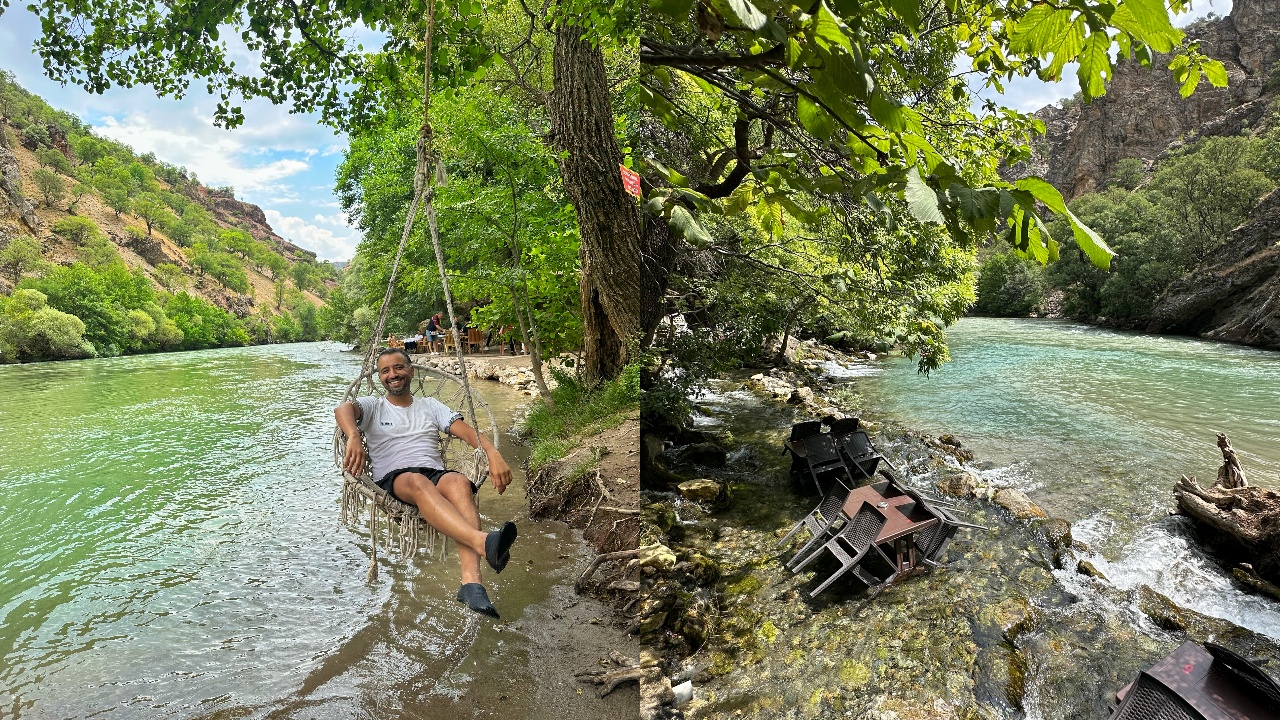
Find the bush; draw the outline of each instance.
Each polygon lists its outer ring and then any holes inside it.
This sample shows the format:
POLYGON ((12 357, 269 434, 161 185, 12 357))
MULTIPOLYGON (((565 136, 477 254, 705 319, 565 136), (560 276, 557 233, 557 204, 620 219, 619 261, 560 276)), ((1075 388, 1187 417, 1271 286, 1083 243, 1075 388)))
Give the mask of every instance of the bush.
POLYGON ((24 129, 22 132, 23 139, 22 144, 29 149, 34 149, 47 146, 50 144, 51 139, 47 129, 44 125, 38 124, 32 124, 24 129))
POLYGON ((1026 317, 1038 310, 1044 298, 1046 285, 1041 267, 1033 260, 1018 256, 1015 251, 1011 250, 1004 253, 990 256, 981 266, 977 283, 977 301, 972 308, 972 314, 1000 317, 1026 317))
POLYGON ((540 401, 534 403, 522 424, 521 433, 531 436, 530 470, 535 472, 538 468, 563 456, 572 446, 570 440, 574 436, 594 434, 620 424, 628 414, 639 409, 640 397, 639 364, 633 363, 625 368, 620 376, 595 388, 587 388, 575 378, 557 369, 551 371, 558 385, 550 391, 552 403, 540 401))
POLYGON ((93 221, 87 218, 74 216, 61 219, 53 224, 52 232, 78 245, 82 245, 100 236, 99 229, 93 221))
POLYGON ((8 299, 0 298, 0 362, 25 362, 34 360, 89 357, 94 354, 94 348, 83 339, 85 325, 79 318, 47 306, 47 297, 34 289, 18 289, 8 299))
POLYGON ((51 168, 65 175, 70 175, 74 172, 70 162, 57 148, 42 148, 35 151, 36 158, 42 166, 51 168))
POLYGON ((43 198, 46 207, 51 207, 62 200, 66 193, 66 186, 62 177, 55 172, 43 167, 33 171, 32 176, 38 191, 43 198))

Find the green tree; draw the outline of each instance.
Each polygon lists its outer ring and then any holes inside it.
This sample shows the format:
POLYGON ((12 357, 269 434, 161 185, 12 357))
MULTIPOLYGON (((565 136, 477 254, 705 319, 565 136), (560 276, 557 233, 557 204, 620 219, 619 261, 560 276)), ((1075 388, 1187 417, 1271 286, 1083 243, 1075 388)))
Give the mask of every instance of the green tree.
POLYGON ((66 175, 72 175, 73 169, 68 159, 60 151, 55 148, 42 148, 34 151, 38 161, 42 166, 50 168, 66 175))
POLYGON ((1044 299, 1046 285, 1041 267, 1028 258, 1018 256, 1014 250, 989 256, 982 264, 977 281, 977 300, 972 309, 973 314, 1000 317, 1025 317, 1038 310, 1044 299))
POLYGON ((133 200, 132 207, 133 213, 145 222, 147 229, 147 237, 151 236, 153 227, 167 227, 174 223, 177 219, 162 200, 155 193, 148 192, 140 195, 133 200))
POLYGON ((32 178, 47 207, 51 207, 62 200, 66 193, 66 186, 62 177, 55 172, 43 167, 35 169, 32 173, 32 178))
POLYGON ((111 154, 111 147, 107 142, 91 135, 82 135, 72 140, 71 145, 76 157, 84 164, 93 165, 99 160, 111 154))
POLYGON ((162 287, 171 292, 182 290, 186 289, 188 282, 187 276, 180 266, 170 263, 161 263, 155 267, 155 277, 157 281, 162 287))
POLYGON ((0 298, 0 362, 27 362, 31 360, 92 357, 94 348, 83 340, 85 325, 79 318, 47 306, 45 295, 33 289, 20 289, 7 298, 0 298))
POLYGON ((34 237, 26 235, 19 235, 10 239, 8 243, 0 250, 0 272, 15 285, 26 275, 39 271, 47 267, 39 242, 34 237))
POLYGON ((78 245, 83 245, 95 238, 100 237, 101 234, 96 224, 88 218, 72 216, 61 219, 54 223, 51 229, 56 234, 78 245))

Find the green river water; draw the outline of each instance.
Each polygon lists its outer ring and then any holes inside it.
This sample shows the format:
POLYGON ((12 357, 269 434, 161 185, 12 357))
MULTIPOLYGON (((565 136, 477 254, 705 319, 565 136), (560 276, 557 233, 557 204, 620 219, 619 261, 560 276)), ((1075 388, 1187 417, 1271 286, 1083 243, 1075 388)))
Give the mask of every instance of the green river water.
MULTIPOLYGON (((621 691, 603 701, 576 685, 571 674, 615 649, 629 650, 621 633, 591 622, 606 613, 566 590, 587 551, 564 524, 528 521, 523 472, 501 498, 487 485, 480 493, 485 525, 513 517, 520 522, 520 537, 506 573, 485 578, 503 620, 497 624, 465 610, 453 598, 459 580, 456 559, 388 562, 386 545, 380 548, 381 578, 367 585, 368 536, 337 525, 340 477, 331 462, 332 408, 359 367, 359 357, 327 344, 302 344, 0 367, 0 718, 236 718, 249 717, 594 718, 619 713, 634 717, 637 695, 621 691)), ((525 397, 506 387, 484 382, 484 393, 504 429, 525 397)), ((514 469, 526 454, 506 436, 501 449, 514 469)))

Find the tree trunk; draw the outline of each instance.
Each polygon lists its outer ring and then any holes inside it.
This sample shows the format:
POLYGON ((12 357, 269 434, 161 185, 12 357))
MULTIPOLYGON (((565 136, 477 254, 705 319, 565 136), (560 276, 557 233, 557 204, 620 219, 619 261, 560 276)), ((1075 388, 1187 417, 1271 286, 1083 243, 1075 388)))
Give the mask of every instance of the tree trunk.
POLYGON ((520 332, 530 352, 531 369, 541 396, 549 406, 554 407, 554 403, 544 379, 542 353, 540 343, 536 341, 536 328, 533 323, 533 316, 526 291, 523 304, 519 295, 514 288, 508 288, 511 294, 520 332))
POLYGON ((665 219, 645 213, 642 220, 643 228, 641 236, 642 288, 641 318, 642 326, 642 349, 651 346, 655 338, 657 329, 666 312, 665 295, 668 288, 671 271, 675 261, 677 242, 665 219))
POLYGON ((589 384, 617 376, 629 359, 629 343, 640 335, 639 212, 635 200, 624 191, 619 170, 622 156, 614 134, 614 119, 609 98, 609 88, 601 49, 582 37, 584 30, 569 19, 557 25, 553 59, 554 88, 548 100, 553 146, 563 155, 559 161, 564 187, 576 210, 581 240, 581 296, 584 336, 584 380, 589 384))

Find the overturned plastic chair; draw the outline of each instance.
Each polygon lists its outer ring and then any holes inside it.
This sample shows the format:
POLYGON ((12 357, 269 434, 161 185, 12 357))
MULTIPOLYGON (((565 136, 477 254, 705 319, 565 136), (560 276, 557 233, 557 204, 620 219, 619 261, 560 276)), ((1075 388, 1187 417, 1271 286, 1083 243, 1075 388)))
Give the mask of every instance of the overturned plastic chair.
POLYGON ((792 527, 790 531, 778 542, 778 546, 782 547, 802 529, 807 529, 811 535, 810 540, 797 552, 796 557, 802 556, 816 543, 825 541, 843 517, 841 510, 844 500, 834 493, 823 498, 822 502, 792 527))
POLYGON ((841 563, 841 567, 809 594, 814 598, 837 579, 856 566, 875 543, 877 535, 887 522, 887 517, 879 509, 868 503, 863 503, 855 515, 827 542, 792 568, 792 573, 798 573, 825 550, 829 552, 841 563))

